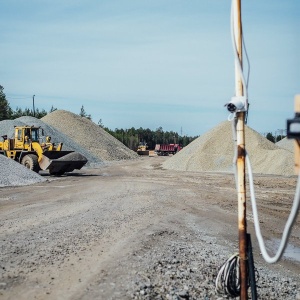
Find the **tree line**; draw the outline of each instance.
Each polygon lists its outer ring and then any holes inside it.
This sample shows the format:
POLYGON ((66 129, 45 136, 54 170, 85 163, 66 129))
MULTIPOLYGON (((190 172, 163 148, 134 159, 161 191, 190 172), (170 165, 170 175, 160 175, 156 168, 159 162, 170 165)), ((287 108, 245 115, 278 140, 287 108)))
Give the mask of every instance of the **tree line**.
POLYGON ((183 147, 186 146, 199 136, 180 136, 177 132, 171 131, 164 131, 162 127, 157 128, 156 130, 152 130, 148 128, 146 129, 141 127, 137 129, 133 127, 129 129, 120 129, 116 128, 115 130, 110 130, 109 128, 100 126, 105 130, 129 148, 135 151, 140 143, 146 143, 149 150, 154 149, 156 144, 179 144, 183 147))
POLYGON ((275 143, 281 140, 287 136, 285 135, 276 135, 276 134, 274 135, 270 132, 266 134, 266 138, 272 142, 275 143))

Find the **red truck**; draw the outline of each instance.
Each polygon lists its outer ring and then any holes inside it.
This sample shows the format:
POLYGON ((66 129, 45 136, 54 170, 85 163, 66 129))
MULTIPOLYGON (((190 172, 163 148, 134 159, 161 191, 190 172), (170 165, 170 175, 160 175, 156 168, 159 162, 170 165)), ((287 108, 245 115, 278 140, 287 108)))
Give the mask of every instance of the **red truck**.
POLYGON ((175 154, 181 150, 182 149, 180 145, 178 144, 156 144, 155 148, 155 152, 160 156, 165 156, 171 154, 175 154))

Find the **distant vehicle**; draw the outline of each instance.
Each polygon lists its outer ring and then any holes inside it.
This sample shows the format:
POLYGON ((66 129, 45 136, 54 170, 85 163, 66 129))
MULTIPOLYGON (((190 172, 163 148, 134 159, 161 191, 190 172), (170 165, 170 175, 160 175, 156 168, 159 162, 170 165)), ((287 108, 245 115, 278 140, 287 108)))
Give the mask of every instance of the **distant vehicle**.
POLYGON ((15 128, 14 138, 8 138, 7 135, 2 136, 3 141, 0 141, 0 153, 22 164, 29 169, 37 173, 41 170, 49 170, 50 175, 55 175, 59 176, 64 174, 66 172, 70 172, 76 169, 80 169, 87 163, 87 159, 79 153, 72 151, 62 151, 62 143, 55 144, 51 142, 51 137, 46 137, 46 141, 42 143, 43 130, 42 128, 33 126, 20 126, 15 128))
POLYGON ((183 148, 178 144, 156 144, 155 149, 155 153, 160 156, 166 156, 170 154, 174 154, 173 155, 180 151, 183 148))
POLYGON ((142 155, 149 155, 149 150, 147 150, 148 146, 146 142, 140 142, 137 149, 137 154, 142 155))

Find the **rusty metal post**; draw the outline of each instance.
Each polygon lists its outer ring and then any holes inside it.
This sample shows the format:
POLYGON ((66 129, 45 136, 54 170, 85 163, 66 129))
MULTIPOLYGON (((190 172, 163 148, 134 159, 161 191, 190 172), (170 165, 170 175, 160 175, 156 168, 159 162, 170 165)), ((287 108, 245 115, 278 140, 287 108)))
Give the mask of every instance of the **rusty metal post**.
MULTIPOLYGON (((237 150, 238 155, 237 160, 237 170, 238 178, 237 182, 238 186, 238 219, 239 241, 240 271, 240 299, 244 300, 248 300, 247 287, 247 235, 246 212, 246 187, 245 164, 245 112, 237 112, 237 150)), ((234 0, 234 31, 237 50, 240 61, 242 65, 242 33, 241 10, 241 0, 234 0)), ((238 62, 235 62, 235 86, 236 96, 243 96, 243 83, 237 66, 238 62)))

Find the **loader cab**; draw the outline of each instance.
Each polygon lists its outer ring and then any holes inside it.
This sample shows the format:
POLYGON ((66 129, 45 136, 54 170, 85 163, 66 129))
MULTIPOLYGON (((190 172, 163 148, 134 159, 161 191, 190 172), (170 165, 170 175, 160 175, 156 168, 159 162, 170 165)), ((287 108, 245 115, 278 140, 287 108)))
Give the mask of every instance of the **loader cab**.
POLYGON ((31 128, 31 140, 37 142, 39 141, 39 128, 31 128))
POLYGON ((39 128, 26 126, 27 127, 15 127, 15 148, 18 149, 28 149, 30 146, 31 142, 38 142, 39 140, 39 128))

